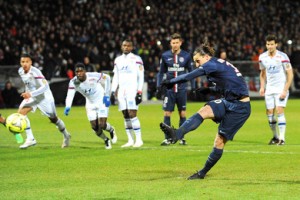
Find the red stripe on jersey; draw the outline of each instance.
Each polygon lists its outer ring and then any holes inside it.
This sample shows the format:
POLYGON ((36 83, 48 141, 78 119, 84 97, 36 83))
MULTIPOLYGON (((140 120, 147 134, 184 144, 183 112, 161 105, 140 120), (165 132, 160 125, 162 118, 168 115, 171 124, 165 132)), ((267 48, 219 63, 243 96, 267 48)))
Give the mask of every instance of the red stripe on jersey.
POLYGON ((143 63, 139 61, 137 61, 136 64, 144 65, 143 64, 143 63))
POLYGON ((287 60, 282 60, 282 63, 289 63, 291 61, 287 60))
POLYGON ((37 79, 44 79, 44 77, 42 76, 38 76, 33 78, 37 79))
POLYGON ((75 89, 75 87, 68 87, 68 89, 75 89))
MULTIPOLYGON (((178 57, 177 54, 174 54, 174 59, 173 57, 174 61, 174 65, 175 64, 179 63, 177 61, 178 57)), ((174 92, 177 92, 178 90, 178 84, 175 84, 173 88, 174 92)), ((178 74, 178 73, 176 70, 174 73, 174 78, 176 78, 178 74)))
POLYGON ((100 73, 100 77, 97 82, 99 82, 101 79, 103 75, 103 73, 100 73))

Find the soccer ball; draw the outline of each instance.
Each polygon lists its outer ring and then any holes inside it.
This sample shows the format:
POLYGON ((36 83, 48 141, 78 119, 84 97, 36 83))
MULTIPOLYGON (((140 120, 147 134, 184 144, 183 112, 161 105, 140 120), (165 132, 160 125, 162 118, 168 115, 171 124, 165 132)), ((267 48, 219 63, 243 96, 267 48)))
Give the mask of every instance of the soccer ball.
POLYGON ((6 120, 6 126, 9 131, 13 133, 20 133, 24 131, 27 125, 26 121, 26 117, 23 115, 19 113, 14 113, 10 115, 9 115, 6 120))

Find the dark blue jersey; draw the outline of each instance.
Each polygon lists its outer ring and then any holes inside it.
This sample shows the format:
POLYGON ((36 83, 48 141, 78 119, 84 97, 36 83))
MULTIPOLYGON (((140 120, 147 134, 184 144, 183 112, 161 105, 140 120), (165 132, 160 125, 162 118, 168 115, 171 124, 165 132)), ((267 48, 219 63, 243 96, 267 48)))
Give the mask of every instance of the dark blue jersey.
MULTIPOLYGON (((175 78, 180 75, 185 74, 192 71, 193 69, 193 63, 191 57, 189 53, 183 50, 181 50, 179 54, 173 54, 171 50, 168 50, 162 54, 162 57, 160 63, 160 68, 157 79, 157 86, 161 86, 159 85, 161 84, 164 74, 168 75, 166 77, 167 80, 174 78, 175 78)), ((173 89, 176 92, 178 90, 186 89, 187 83, 179 83, 181 84, 176 84, 173 89)), ((191 80, 191 86, 194 90, 195 84, 195 80, 191 80)))
POLYGON ((249 95, 248 89, 245 81, 238 69, 228 62, 222 59, 218 59, 213 57, 207 62, 201 66, 190 73, 179 76, 176 78, 171 80, 171 83, 179 83, 188 81, 200 76, 206 75, 209 81, 214 83, 216 87, 216 91, 222 94, 225 99, 229 101, 232 100, 237 100, 241 98, 249 95))

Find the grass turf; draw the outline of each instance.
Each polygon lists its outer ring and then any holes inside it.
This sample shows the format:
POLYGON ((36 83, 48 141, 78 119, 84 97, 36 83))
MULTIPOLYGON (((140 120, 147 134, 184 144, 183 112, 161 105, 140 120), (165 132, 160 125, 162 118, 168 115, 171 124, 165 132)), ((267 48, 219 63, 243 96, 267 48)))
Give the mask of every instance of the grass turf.
MULTIPOLYGON (((252 101, 252 113, 249 119, 235 137, 233 142, 228 142, 222 158, 207 175, 204 180, 187 181, 186 178, 202 167, 211 151, 215 135, 217 131, 217 125, 208 119, 197 129, 185 136, 188 144, 184 147, 177 144, 165 147, 159 146, 164 137, 158 126, 164 117, 160 104, 142 104, 138 112, 141 123, 144 146, 137 149, 132 148, 124 149, 119 147, 127 141, 121 112, 118 112, 116 105, 110 108, 109 121, 116 129, 119 140, 111 150, 105 150, 103 141, 96 137, 91 129, 85 113, 85 107, 72 107, 69 117, 63 116, 63 107, 57 107, 58 113, 65 123, 72 136, 70 148, 61 149, 62 137, 54 125, 50 124, 48 119, 40 115, 38 111, 34 114, 30 113, 31 125, 38 144, 25 150, 20 150, 13 136, 4 127, 0 127, 0 199, 165 199, 299 199, 300 193, 300 161, 299 106, 300 100, 290 99, 286 109, 287 129, 285 146, 271 146, 267 144, 272 137, 265 114, 264 101, 260 100, 252 101)), ((194 114, 204 103, 189 103, 187 107, 188 116, 194 114)), ((179 121, 177 112, 173 112, 172 124, 177 127, 179 121)), ((0 111, 5 117, 17 110, 6 109, 0 111)))

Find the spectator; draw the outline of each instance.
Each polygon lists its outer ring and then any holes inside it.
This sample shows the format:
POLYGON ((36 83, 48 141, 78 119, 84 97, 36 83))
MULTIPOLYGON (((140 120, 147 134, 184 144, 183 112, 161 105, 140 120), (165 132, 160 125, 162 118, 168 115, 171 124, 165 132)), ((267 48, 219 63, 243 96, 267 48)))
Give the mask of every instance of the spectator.
POLYGON ((291 55, 291 59, 290 60, 293 67, 294 68, 298 68, 296 69, 300 70, 300 44, 296 46, 293 51, 291 55))
MULTIPOLYGON (((197 47, 204 38, 196 38, 197 33, 201 32, 201 36, 207 38, 217 44, 216 50, 225 49, 227 54, 231 61, 238 60, 251 60, 252 51, 264 47, 264 37, 262 33, 278 30, 282 30, 279 35, 283 41, 291 38, 294 45, 300 45, 299 24, 298 25, 300 1, 287 0, 283 3, 279 1, 268 4, 264 0, 250 1, 228 1, 220 0, 208 3, 203 0, 198 1, 188 0, 171 0, 158 3, 154 1, 133 1, 129 0, 119 1, 113 1, 105 0, 101 1, 91 0, 82 2, 57 0, 59 1, 19 1, 1 1, 0 19, 5 19, 0 21, 0 35, 1 41, 0 48, 3 52, 0 61, 4 65, 14 65, 19 58, 18 51, 23 48, 37 52, 46 58, 48 53, 52 51, 55 61, 61 55, 64 60, 72 59, 74 63, 81 61, 86 54, 90 55, 91 63, 101 67, 101 70, 112 70, 113 60, 120 52, 118 48, 124 38, 129 38, 140 47, 144 46, 141 56, 145 59, 145 67, 147 68, 148 57, 161 57, 162 52, 169 48, 168 43, 169 39, 167 33, 180 31, 185 41, 183 49, 188 49, 190 53, 197 47), (190 19, 201 18, 206 20, 201 21, 202 26, 198 26, 197 21, 190 19), (142 9, 147 5, 151 6, 150 10, 142 9), (279 10, 274 18, 273 10, 279 10), (90 12, 81 12, 87 8, 90 12), (127 12, 120 12, 120 10, 127 10, 127 12), (181 13, 189 13, 182 16, 181 13)), ((291 50, 285 41, 280 48, 289 55, 291 50)))
POLYGON ((2 92, 0 89, 0 108, 4 108, 5 106, 5 104, 2 96, 2 92))
POLYGON ((155 97, 156 89, 156 76, 155 72, 150 71, 148 74, 147 78, 147 82, 148 86, 147 89, 148 93, 147 95, 147 99, 150 100, 157 97, 155 97))
POLYGON ((85 56, 84 59, 84 63, 86 70, 86 72, 95 72, 96 71, 94 67, 90 62, 90 60, 88 56, 85 56))
POLYGON ((2 95, 4 102, 6 108, 17 108, 20 103, 22 99, 21 99, 20 95, 15 87, 13 87, 11 82, 9 81, 8 80, 5 84, 5 87, 3 91, 2 90, 2 95))
POLYGON ((220 53, 220 58, 224 60, 227 60, 227 55, 226 51, 222 50, 220 53))

